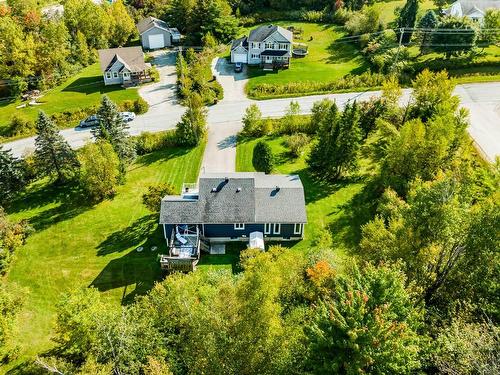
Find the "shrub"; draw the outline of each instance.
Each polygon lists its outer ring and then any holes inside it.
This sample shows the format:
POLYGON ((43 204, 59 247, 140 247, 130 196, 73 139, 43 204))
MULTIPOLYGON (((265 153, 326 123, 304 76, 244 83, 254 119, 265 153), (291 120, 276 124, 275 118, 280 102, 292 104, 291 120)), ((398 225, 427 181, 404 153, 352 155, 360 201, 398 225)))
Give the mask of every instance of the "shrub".
POLYGON ((174 130, 167 130, 160 132, 155 133, 147 132, 143 132, 138 136, 133 138, 135 142, 136 147, 136 151, 138 155, 142 155, 167 148, 177 146, 176 134, 174 130))
POLYGON ((375 8, 371 7, 364 7, 361 11, 352 13, 349 18, 345 24, 345 28, 350 35, 354 35, 367 34, 375 32, 383 29, 383 23, 380 17, 380 13, 375 8))
POLYGON ((324 21, 325 19, 325 13, 322 11, 318 11, 311 10, 307 11, 302 11, 301 16, 302 20, 308 22, 312 22, 319 23, 324 21))
POLYGON ((286 146, 290 149, 290 153, 295 157, 300 157, 302 153, 310 141, 310 139, 306 134, 302 133, 295 133, 297 134, 290 135, 286 140, 286 146))
POLYGON ((9 136, 15 136, 33 134, 35 130, 35 125, 33 121, 29 120, 23 116, 19 114, 15 114, 12 118, 10 122, 9 128, 6 135, 9 136))
POLYGON ((273 169, 274 165, 274 159, 271 148, 265 141, 259 141, 256 145, 253 151, 253 157, 252 161, 254 168, 258 171, 267 173, 271 173, 273 169))
POLYGON ((4 274, 7 270, 9 264, 12 259, 13 252, 19 247, 24 244, 26 237, 33 232, 33 229, 26 220, 22 220, 19 222, 14 223, 10 221, 2 207, 0 207, 0 274, 4 274))
POLYGON ((149 105, 144 99, 140 97, 141 98, 136 99, 134 102, 133 112, 137 114, 142 114, 146 113, 149 109, 149 105))
POLYGON ((102 141, 97 141, 99 142, 86 144, 78 153, 78 159, 81 165, 80 176, 80 185, 87 193, 90 198, 95 201, 99 201, 109 197, 113 196, 120 177, 120 161, 112 146, 108 142, 102 141))
POLYGON ((156 67, 152 66, 148 71, 149 76, 150 75, 153 82, 159 82, 160 80, 160 75, 156 67))
POLYGON ((293 94, 298 94, 325 93, 344 90, 368 88, 380 87, 386 78, 384 74, 367 71, 359 75, 349 75, 334 81, 329 82, 301 81, 291 82, 284 84, 271 84, 265 83, 256 85, 250 89, 248 93, 251 98, 263 98, 277 96, 281 96, 293 94))
POLYGON ((142 202, 147 209, 153 212, 159 212, 161 207, 161 202, 162 198, 166 196, 175 194, 175 188, 171 185, 167 183, 162 183, 164 184, 150 185, 148 189, 147 193, 143 194, 142 198, 142 202))

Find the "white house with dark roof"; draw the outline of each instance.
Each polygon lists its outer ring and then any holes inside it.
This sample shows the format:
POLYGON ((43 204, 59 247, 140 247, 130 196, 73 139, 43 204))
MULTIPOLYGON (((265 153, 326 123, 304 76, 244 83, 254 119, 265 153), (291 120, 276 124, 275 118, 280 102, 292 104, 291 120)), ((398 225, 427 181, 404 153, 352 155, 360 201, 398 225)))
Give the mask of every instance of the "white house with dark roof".
POLYGON ((456 0, 449 8, 444 10, 444 14, 455 17, 466 17, 477 23, 482 24, 484 19, 485 14, 488 9, 500 9, 500 0, 456 0))
POLYGON ((280 175, 243 172, 245 173, 205 174, 200 176, 198 184, 184 184, 181 195, 164 197, 161 202, 160 221, 170 253, 161 257, 162 267, 166 269, 193 269, 200 257, 200 250, 205 249, 209 250, 212 245, 232 241, 248 241, 259 238, 263 241, 286 241, 303 239, 304 227, 307 220, 303 185, 298 175, 280 175))
POLYGON ((144 49, 151 50, 163 48, 171 46, 174 43, 180 42, 181 35, 177 29, 169 27, 167 23, 159 19, 152 17, 147 17, 138 22, 137 26, 141 39, 141 43, 144 49))
POLYGON ((293 34, 292 32, 280 26, 272 25, 264 25, 250 31, 249 35, 233 41, 231 47, 231 63, 239 62, 251 65, 276 65, 289 66, 292 54, 293 34))
POLYGON ((121 47, 123 48, 103 49, 98 51, 101 70, 104 78, 105 85, 113 85, 118 84, 127 85, 133 85, 149 81, 151 80, 149 73, 151 65, 144 60, 144 54, 141 47, 121 47))

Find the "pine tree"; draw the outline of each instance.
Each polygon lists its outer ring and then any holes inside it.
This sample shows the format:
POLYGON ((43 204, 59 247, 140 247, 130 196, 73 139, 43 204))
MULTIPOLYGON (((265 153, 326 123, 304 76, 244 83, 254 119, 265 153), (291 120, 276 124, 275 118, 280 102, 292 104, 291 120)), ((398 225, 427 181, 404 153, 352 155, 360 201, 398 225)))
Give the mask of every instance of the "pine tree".
POLYGON ((358 106, 355 101, 353 104, 347 104, 341 116, 338 115, 338 109, 336 105, 332 105, 329 113, 325 120, 320 132, 318 141, 314 147, 309 158, 308 162, 312 170, 317 174, 329 180, 336 180, 348 172, 355 170, 357 166, 357 156, 361 141, 361 130, 359 126, 360 115, 358 106))
POLYGON ((273 169, 274 165, 274 157, 272 153, 272 150, 268 143, 264 141, 259 141, 256 145, 253 151, 253 157, 252 161, 253 165, 257 171, 265 172, 267 174, 271 173, 273 169))
POLYGON ((431 30, 435 29, 438 25, 438 18, 433 10, 428 10, 423 17, 419 20, 418 27, 421 29, 427 29, 420 32, 420 51, 422 55, 429 52, 427 45, 432 41, 432 35, 431 30))
POLYGON ((0 144, 0 204, 4 204, 18 192, 23 189, 26 183, 25 171, 21 160, 13 156, 10 150, 4 150, 0 144))
POLYGON ((45 113, 41 111, 35 124, 36 126, 37 136, 35 140, 35 155, 36 163, 42 175, 56 176, 57 182, 64 182, 74 175, 79 165, 74 152, 66 141, 59 132, 59 130, 55 124, 45 113))
MULTIPOLYGON (((400 12, 399 17, 397 23, 398 28, 414 28, 418 11, 418 0, 407 0, 406 4, 403 7, 400 12)), ((407 44, 410 42, 413 32, 405 29, 401 40, 403 44, 407 44)), ((398 32, 398 40, 400 37, 400 32, 398 32)))
POLYGON ((109 99, 105 94, 102 99, 101 104, 97 114, 100 120, 99 125, 92 130, 92 134, 96 140, 104 140, 108 142, 112 145, 114 150, 120 159, 122 172, 125 172, 125 165, 132 161, 136 155, 134 144, 131 140, 127 131, 128 127, 121 117, 116 104, 109 99))

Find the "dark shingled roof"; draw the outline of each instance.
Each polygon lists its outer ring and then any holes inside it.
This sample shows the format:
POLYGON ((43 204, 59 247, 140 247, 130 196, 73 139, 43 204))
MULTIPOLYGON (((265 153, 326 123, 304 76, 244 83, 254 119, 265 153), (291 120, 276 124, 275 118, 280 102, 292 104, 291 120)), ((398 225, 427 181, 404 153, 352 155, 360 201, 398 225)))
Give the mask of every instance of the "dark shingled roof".
POLYGON ((293 36, 292 32, 283 28, 279 26, 273 25, 264 25, 251 30, 249 35, 248 40, 252 42, 261 42, 268 38, 271 35, 277 31, 281 34, 290 42, 292 42, 293 36))
POLYGON ((231 50, 232 50, 240 46, 244 47, 246 50, 248 46, 248 39, 245 35, 244 37, 237 39, 233 40, 231 46, 231 50))
POLYGON ((159 19, 152 17, 148 17, 139 21, 137 25, 137 28, 140 34, 142 34, 150 29, 154 27, 158 27, 160 28, 168 31, 169 28, 167 23, 159 19))
POLYGON ((303 186, 298 175, 267 175, 263 173, 231 173, 227 174, 206 174, 201 176, 199 182, 199 198, 195 200, 184 199, 179 196, 167 196, 162 200, 160 220, 160 224, 199 224, 266 223, 270 222, 283 223, 303 223, 307 222, 303 186))

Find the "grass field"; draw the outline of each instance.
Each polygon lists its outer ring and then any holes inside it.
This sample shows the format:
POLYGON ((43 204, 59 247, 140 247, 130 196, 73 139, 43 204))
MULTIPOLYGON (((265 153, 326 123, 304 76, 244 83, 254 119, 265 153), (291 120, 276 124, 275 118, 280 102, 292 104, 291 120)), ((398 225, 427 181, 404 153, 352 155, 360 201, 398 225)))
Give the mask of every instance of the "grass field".
POLYGON ((310 248, 317 240, 322 231, 327 230, 332 234, 333 242, 333 247, 340 258, 349 253, 358 242, 360 234, 360 225, 370 218, 369 213, 370 209, 365 201, 366 174, 370 171, 364 170, 362 175, 358 178, 337 183, 324 183, 312 177, 308 171, 304 157, 293 159, 284 145, 285 137, 266 137, 257 139, 240 139, 237 146, 237 152, 236 167, 237 171, 255 171, 252 162, 253 149, 258 141, 263 139, 269 143, 276 159, 275 173, 290 173, 299 175, 304 186, 308 221, 305 230, 305 239, 292 247, 301 250, 310 248))
MULTIPOLYGON (((98 63, 85 68, 77 74, 69 79, 61 85, 51 89, 39 100, 42 104, 37 106, 15 109, 22 103, 19 101, 8 103, 0 103, 0 135, 8 125, 13 115, 18 114, 32 120, 36 118, 39 110, 43 110, 49 115, 68 111, 71 112, 83 108, 90 107, 99 103, 102 95, 106 94, 114 101, 118 103, 128 99, 133 100, 140 97, 136 88, 124 89, 118 85, 108 86, 104 85, 100 68, 98 63)), ((77 124, 67 124, 68 128, 77 124)))
MULTIPOLYGON (((20 347, 20 358, 11 367, 52 347, 50 339, 56 311, 56 305, 62 293, 81 287, 95 286, 108 299, 116 304, 132 302, 134 296, 146 293, 161 276, 157 254, 165 251, 166 247, 161 229, 157 225, 158 217, 145 209, 141 203, 141 197, 148 185, 161 182, 171 182, 179 191, 183 182, 193 182, 197 179, 204 147, 200 146, 191 150, 176 148, 141 156, 130 169, 125 184, 119 187, 114 199, 105 201, 94 206, 89 206, 77 190, 66 187, 55 187, 43 182, 33 184, 9 209, 10 217, 15 220, 27 218, 37 231, 28 238, 26 245, 17 251, 6 281, 10 285, 14 283, 26 289, 26 302, 17 324, 14 343, 20 347), (142 253, 135 250, 138 246, 144 246, 142 253), (151 251, 151 246, 158 246, 158 251, 151 251)), ((212 260, 206 259, 202 267, 215 267, 232 269, 235 257, 229 254, 225 259, 212 260)))
MULTIPOLYGON (((303 37, 295 42, 307 43, 309 53, 305 58, 293 59, 291 63, 290 69, 273 72, 265 72, 259 67, 250 67, 249 72, 249 81, 247 87, 247 91, 256 85, 263 83, 276 84, 282 84, 294 81, 315 81, 322 82, 335 80, 349 74, 357 74, 361 73, 367 69, 363 58, 355 46, 348 44, 344 44, 332 46, 332 43, 337 39, 346 35, 339 26, 281 21, 273 23, 284 27, 291 26, 303 28, 303 37)), ((247 29, 243 34, 248 33, 247 29)))

